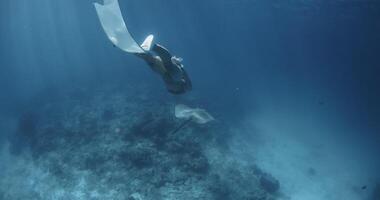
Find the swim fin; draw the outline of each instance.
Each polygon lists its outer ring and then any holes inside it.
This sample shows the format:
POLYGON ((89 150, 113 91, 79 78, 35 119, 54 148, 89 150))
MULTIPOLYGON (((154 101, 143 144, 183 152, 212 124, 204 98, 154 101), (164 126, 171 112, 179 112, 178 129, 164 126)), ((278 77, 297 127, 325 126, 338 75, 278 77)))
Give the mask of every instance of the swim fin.
POLYGON ((120 8, 118 0, 103 0, 103 5, 98 3, 94 3, 95 8, 100 21, 103 28, 109 39, 114 45, 123 50, 130 53, 146 53, 134 39, 128 30, 123 18, 120 8))
POLYGON ((204 124, 209 122, 215 120, 210 114, 203 109, 197 108, 191 108, 185 105, 181 104, 175 106, 175 116, 178 118, 189 119, 199 124, 204 124))
POLYGON ((141 45, 141 48, 146 51, 150 51, 154 37, 153 35, 151 35, 147 36, 147 37, 141 45))

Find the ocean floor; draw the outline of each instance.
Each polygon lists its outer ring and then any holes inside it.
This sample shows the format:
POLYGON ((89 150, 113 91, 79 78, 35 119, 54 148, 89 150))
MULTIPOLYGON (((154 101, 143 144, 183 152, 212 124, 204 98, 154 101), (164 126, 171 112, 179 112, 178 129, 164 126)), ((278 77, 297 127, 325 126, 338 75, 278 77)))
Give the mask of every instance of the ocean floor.
MULTIPOLYGON (((238 130, 245 132, 255 138, 250 141, 256 141, 251 149, 249 153, 255 155, 255 163, 277 178, 281 182, 282 192, 287 195, 279 199, 304 200, 340 200, 344 199, 351 200, 376 200, 380 199, 380 181, 378 159, 378 154, 372 149, 366 149, 369 145, 366 146, 358 140, 347 139, 347 132, 340 133, 340 130, 313 123, 309 123, 300 115, 295 115, 291 117, 282 116, 277 113, 265 113, 258 119, 250 119, 245 122, 245 130, 238 130), (251 134, 252 130, 260 130, 255 134, 251 134)), ((242 146, 242 143, 253 144, 243 136, 235 146, 242 146)))
MULTIPOLYGON (((84 89, 78 89, 70 93, 61 94, 42 103, 37 103, 15 120, 15 128, 9 129, 9 142, 4 142, 1 148, 0 163, 0 199, 10 200, 27 199, 72 199, 157 200, 191 199, 240 200, 267 200, 276 199, 281 196, 281 182, 263 170, 252 160, 245 160, 235 155, 242 153, 232 149, 229 142, 234 137, 232 129, 222 119, 205 125, 191 124, 176 132, 172 132, 184 121, 174 118, 174 109, 175 103, 165 98, 153 101, 147 94, 133 91, 142 91, 133 87, 120 89, 109 87, 90 92, 84 89)), ((197 105, 192 99, 185 101, 190 106, 197 105)))

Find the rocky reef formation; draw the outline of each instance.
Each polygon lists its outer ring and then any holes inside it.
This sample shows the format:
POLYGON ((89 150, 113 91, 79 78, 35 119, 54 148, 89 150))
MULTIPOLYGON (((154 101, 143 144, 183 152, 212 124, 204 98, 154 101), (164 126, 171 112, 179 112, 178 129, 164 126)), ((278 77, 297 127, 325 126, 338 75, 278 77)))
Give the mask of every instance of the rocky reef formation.
MULTIPOLYGON (((96 92, 92 95, 80 96, 65 96, 56 101, 47 103, 36 111, 26 114, 20 118, 19 129, 15 138, 22 138, 28 147, 14 157, 26 157, 19 164, 15 163, 13 168, 2 174, 4 178, 0 182, 0 196, 4 199, 91 199, 166 200, 175 199, 188 200, 192 199, 219 200, 274 200, 279 189, 278 180, 263 172, 253 163, 241 164, 238 159, 230 156, 226 139, 229 128, 221 122, 203 125, 190 124, 179 131, 173 132, 183 121, 174 117, 174 103, 166 99, 159 101, 150 99, 143 95, 121 93, 117 90, 105 89, 96 92)), ((20 144, 12 143, 11 149, 17 149, 20 144)))

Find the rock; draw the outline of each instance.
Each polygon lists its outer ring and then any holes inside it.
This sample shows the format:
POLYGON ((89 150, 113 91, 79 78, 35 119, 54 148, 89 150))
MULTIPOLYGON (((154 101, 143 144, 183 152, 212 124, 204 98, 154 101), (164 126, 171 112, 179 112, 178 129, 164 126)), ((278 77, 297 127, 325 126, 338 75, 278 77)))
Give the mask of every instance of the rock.
POLYGON ((213 174, 209 176, 210 183, 208 186, 208 188, 215 200, 216 199, 230 199, 231 197, 231 190, 227 183, 221 180, 220 176, 216 174, 213 174))
POLYGON ((190 162, 187 163, 187 166, 188 170, 192 171, 196 173, 202 174, 206 174, 209 170, 209 165, 208 161, 206 157, 202 155, 196 158, 191 159, 190 162))
POLYGON ((278 180, 275 179, 272 175, 265 173, 260 177, 260 184, 263 189, 268 192, 272 194, 276 193, 279 189, 280 188, 280 184, 278 180))
POLYGON ((150 147, 149 144, 139 143, 138 145, 128 148, 125 152, 121 153, 120 157, 125 164, 131 164, 136 167, 139 168, 143 168, 150 167, 152 166, 154 162, 154 158, 157 153, 154 148, 150 147))
POLYGON ((209 162, 206 156, 200 152, 196 151, 192 152, 186 152, 181 154, 177 156, 178 161, 177 166, 183 170, 187 172, 190 172, 198 174, 207 174, 209 170, 210 166, 209 167, 209 162))

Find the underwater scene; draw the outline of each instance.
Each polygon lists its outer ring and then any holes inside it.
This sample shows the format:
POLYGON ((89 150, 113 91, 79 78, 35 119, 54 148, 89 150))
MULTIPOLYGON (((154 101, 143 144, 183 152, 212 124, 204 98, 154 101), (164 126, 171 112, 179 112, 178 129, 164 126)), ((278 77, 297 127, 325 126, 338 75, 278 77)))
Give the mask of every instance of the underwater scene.
POLYGON ((373 0, 47 0, 1 0, 0 12, 0 200, 380 200, 380 1, 373 0))

